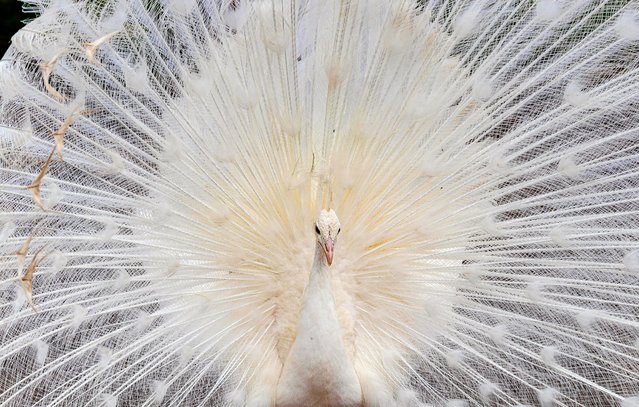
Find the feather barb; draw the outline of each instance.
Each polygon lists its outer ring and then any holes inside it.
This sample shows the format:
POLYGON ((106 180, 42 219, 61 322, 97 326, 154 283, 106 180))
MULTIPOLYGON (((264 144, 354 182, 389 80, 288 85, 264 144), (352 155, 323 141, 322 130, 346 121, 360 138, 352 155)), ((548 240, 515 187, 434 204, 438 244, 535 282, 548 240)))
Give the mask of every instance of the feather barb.
POLYGON ((53 155, 56 149, 54 148, 49 155, 42 168, 40 172, 31 184, 26 187, 31 191, 33 200, 36 204, 41 210, 46 211, 41 195, 41 184, 42 180, 48 171, 53 155))
POLYGON ((40 65, 41 68, 44 85, 48 93, 57 100, 62 101, 65 99, 63 95, 58 92, 50 83, 50 77, 56 64, 61 57, 68 51, 65 49, 54 56, 51 60, 46 63, 40 65))
POLYGON ((83 44, 87 57, 90 63, 95 64, 97 63, 96 57, 97 50, 102 44, 108 41, 120 32, 120 30, 116 30, 105 35, 92 42, 83 44))
POLYGON ((33 276, 34 272, 40 261, 44 259, 46 255, 39 259, 38 258, 39 255, 44 248, 43 246, 35 253, 24 275, 20 279, 21 285, 25 292, 26 298, 34 312, 38 312, 38 311, 33 301, 33 276))

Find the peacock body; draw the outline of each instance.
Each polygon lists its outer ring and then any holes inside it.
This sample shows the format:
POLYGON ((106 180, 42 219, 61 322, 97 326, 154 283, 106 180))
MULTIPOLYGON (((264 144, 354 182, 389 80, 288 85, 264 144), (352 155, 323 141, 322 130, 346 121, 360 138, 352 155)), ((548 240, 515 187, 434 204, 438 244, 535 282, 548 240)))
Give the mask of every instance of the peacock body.
POLYGON ((391 406, 639 406, 639 5, 636 1, 290 0, 236 1, 232 0, 75 1, 31 1, 25 7, 39 15, 14 36, 12 46, 0 63, 0 370, 0 406, 79 406, 294 406, 298 405, 391 406))

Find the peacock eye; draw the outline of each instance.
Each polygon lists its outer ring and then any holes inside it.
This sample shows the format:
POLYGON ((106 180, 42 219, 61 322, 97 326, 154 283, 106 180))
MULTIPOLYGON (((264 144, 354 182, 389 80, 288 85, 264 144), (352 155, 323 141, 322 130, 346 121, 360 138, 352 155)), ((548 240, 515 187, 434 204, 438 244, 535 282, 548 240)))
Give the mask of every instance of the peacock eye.
POLYGON ((316 224, 315 226, 315 230, 317 234, 320 234, 320 231, 318 226, 316 224))

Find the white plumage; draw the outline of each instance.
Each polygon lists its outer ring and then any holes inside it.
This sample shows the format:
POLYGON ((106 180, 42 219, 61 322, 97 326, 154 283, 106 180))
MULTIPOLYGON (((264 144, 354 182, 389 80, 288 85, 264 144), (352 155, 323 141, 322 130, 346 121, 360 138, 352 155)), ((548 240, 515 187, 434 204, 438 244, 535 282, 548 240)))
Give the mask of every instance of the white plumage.
POLYGON ((31 1, 26 7, 39 15, 14 36, 12 46, 0 63, 0 406, 247 405, 486 406, 636 406, 639 399, 639 6, 635 1, 293 0, 233 1, 70 1, 31 1))

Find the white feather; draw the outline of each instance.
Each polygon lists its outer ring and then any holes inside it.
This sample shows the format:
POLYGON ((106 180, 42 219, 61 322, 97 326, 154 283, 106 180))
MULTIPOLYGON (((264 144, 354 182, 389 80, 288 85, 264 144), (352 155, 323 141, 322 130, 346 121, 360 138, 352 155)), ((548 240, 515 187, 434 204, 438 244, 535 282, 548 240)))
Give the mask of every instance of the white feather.
POLYGON ((562 3, 558 0, 539 0, 536 4, 536 10, 537 18, 543 21, 550 21, 559 18, 562 12, 562 3))
POLYGON ((117 395, 107 394, 106 393, 101 395, 102 402, 101 406, 106 407, 116 407, 118 403, 118 399, 117 395))
POLYGON ((538 391, 538 399, 541 407, 554 407, 555 403, 558 392, 557 390, 553 388, 548 387, 538 391))
POLYGON ((584 92, 579 84, 571 80, 566 86, 564 93, 564 97, 566 102, 578 107, 586 105, 590 99, 589 99, 588 95, 584 92))
POLYGON ((9 237, 13 235, 16 229, 16 223, 12 221, 8 221, 3 224, 1 231, 0 229, 0 242, 2 242, 6 241, 9 237))
POLYGON ((163 381, 155 380, 152 382, 153 386, 153 402, 159 404, 163 401, 165 397, 169 387, 169 384, 163 381))
POLYGON ((36 363, 39 367, 44 366, 48 355, 49 349, 49 345, 45 342, 39 339, 34 342, 34 346, 36 351, 36 358, 35 356, 36 363))
POLYGON ((580 174, 580 170, 575 160, 574 156, 570 155, 566 155, 559 160, 557 167, 558 171, 567 177, 574 179, 578 179, 580 174))
POLYGON ((546 346, 541 349, 540 354, 542 360, 546 365, 551 366, 555 366, 557 362, 556 363, 555 357, 557 353, 557 351, 556 347, 552 346, 546 346))
POLYGON ((454 27, 457 35, 462 38, 469 36, 473 31, 477 30, 481 20, 481 13, 484 12, 484 1, 477 1, 472 3, 455 18, 454 23, 454 27))
POLYGON ((635 41, 639 40, 639 12, 636 10, 627 10, 619 16, 616 22, 615 28, 619 36, 624 39, 631 41, 635 41))
POLYGON ((624 256, 623 260, 623 264, 625 268, 627 271, 636 273, 639 272, 639 250, 635 250, 633 251, 628 253, 624 256))
POLYGON ((186 15, 192 12, 197 4, 197 0, 169 0, 169 4, 172 10, 181 15, 186 15))
POLYGON ((464 359, 464 355, 462 351, 457 349, 449 351, 446 355, 446 360, 449 367, 454 368, 459 368, 464 359))
POLYGON ((479 387, 479 392, 481 400, 486 403, 489 403, 491 399, 498 390, 499 392, 499 388, 495 383, 487 382, 486 383, 482 383, 479 387))
POLYGON ((621 403, 621 407, 639 407, 639 396, 634 396, 632 397, 624 398, 621 403))
MULTIPOLYGON (((35 0, 24 4, 38 16, 20 31, 0 65, 0 296, 2 387, 3 406, 160 405, 273 406, 282 381, 284 365, 296 340, 318 343, 299 353, 293 380, 325 389, 314 396, 320 405, 349 404, 335 399, 361 389, 364 406, 612 405, 631 404, 638 393, 639 231, 639 118, 638 18, 636 3, 611 0, 408 1, 282 0, 256 1, 123 1, 79 2, 35 0), (299 330, 304 302, 316 304, 309 287, 317 214, 330 205, 342 224, 324 294, 335 302, 331 324, 315 315, 299 330), (348 380, 329 386, 316 367, 332 357, 339 374, 354 368, 348 380), (44 165, 55 144, 52 135, 69 116, 75 120, 65 130, 62 159, 56 154, 44 165), (16 279, 16 253, 31 236, 31 243, 16 279), (47 211, 33 205, 40 192, 47 211), (29 289, 38 313, 28 306, 29 289)), ((289 406, 309 402, 305 395, 288 399, 289 406)))
POLYGON ((57 204, 61 202, 64 196, 64 193, 54 181, 48 181, 45 188, 43 193, 44 197, 43 196, 43 201, 45 208, 50 209, 54 208, 57 204))

